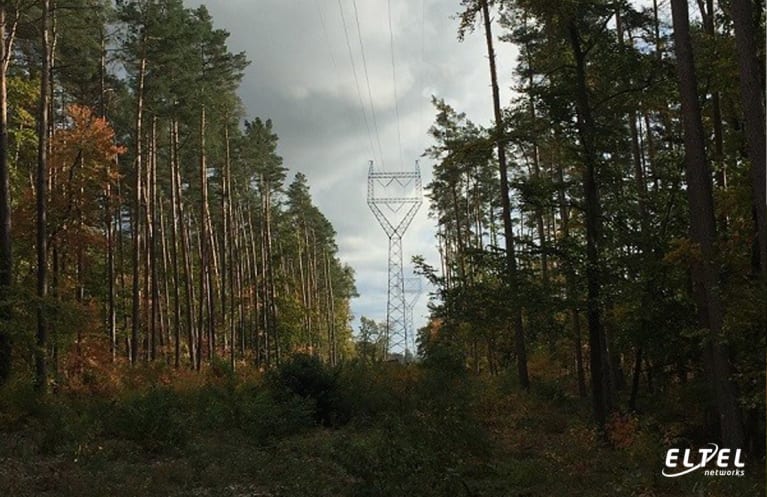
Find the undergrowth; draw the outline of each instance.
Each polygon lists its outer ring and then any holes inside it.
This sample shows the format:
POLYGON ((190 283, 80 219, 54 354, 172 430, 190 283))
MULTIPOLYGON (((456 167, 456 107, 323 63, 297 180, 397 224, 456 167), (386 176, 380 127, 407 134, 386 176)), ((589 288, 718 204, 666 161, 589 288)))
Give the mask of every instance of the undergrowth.
MULTIPOLYGON (((334 369, 309 356, 297 356, 268 374, 242 367, 235 373, 222 361, 199 373, 155 366, 90 377, 88 384, 61 385, 57 393, 40 399, 20 378, 0 391, 0 496, 218 495, 399 497, 403 495, 432 496, 623 496, 652 497, 693 495, 715 497, 759 495, 764 486, 764 474, 756 463, 746 479, 681 478, 670 480, 659 475, 667 446, 680 441, 680 430, 647 415, 615 413, 609 420, 606 440, 597 433, 590 418, 588 400, 578 398, 571 387, 539 371, 530 393, 521 392, 511 375, 479 378, 452 364, 450 355, 419 365, 349 363, 334 369)), ((665 399, 672 411, 686 397, 665 399)))

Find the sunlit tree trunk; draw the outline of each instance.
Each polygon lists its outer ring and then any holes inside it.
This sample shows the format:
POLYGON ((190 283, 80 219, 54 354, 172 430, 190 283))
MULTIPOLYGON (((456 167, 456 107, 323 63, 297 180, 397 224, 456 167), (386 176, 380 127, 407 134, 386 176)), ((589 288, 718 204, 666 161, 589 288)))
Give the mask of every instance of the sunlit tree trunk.
MULTIPOLYGON (((146 57, 142 55, 139 65, 137 94, 136 99, 135 138, 134 150, 135 178, 134 182, 132 222, 132 297, 130 353, 131 364, 136 364, 138 357, 141 311, 141 292, 140 288, 141 256, 141 249, 142 243, 141 236, 142 190, 143 186, 142 177, 143 173, 142 168, 142 128, 144 104, 144 82, 146 67, 146 57)), ((142 45, 145 45, 145 40, 142 40, 142 45)))
MULTIPOLYGON (((171 216, 170 229, 171 233, 170 254, 171 265, 173 269, 173 313, 174 317, 173 322, 174 350, 174 367, 179 369, 181 352, 180 348, 181 336, 181 296, 180 298, 181 274, 182 271, 179 266, 179 208, 176 166, 175 120, 172 120, 169 127, 169 163, 171 203, 171 216)), ((187 328, 191 325, 187 322, 187 328)))
POLYGON ((36 218, 37 226, 36 230, 37 274, 37 329, 35 353, 35 386, 36 390, 43 393, 47 392, 47 373, 46 360, 48 341, 48 333, 46 315, 47 283, 46 228, 46 203, 47 189, 46 184, 48 164, 48 127, 50 68, 50 0, 42 0, 41 27, 41 58, 42 62, 39 106, 37 127, 38 143, 36 179, 36 218))

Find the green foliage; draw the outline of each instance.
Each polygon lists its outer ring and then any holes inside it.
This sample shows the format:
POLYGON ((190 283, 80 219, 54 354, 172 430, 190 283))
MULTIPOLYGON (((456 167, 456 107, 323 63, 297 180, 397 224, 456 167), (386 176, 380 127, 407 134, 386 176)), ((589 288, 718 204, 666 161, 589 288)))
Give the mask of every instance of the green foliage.
POLYGON ((348 440, 340 438, 333 444, 333 456, 356 480, 352 493, 361 496, 391 496, 409 494, 428 496, 461 494, 472 479, 486 471, 481 465, 491 454, 491 443, 485 430, 475 415, 474 404, 469 383, 451 373, 434 368, 424 369, 410 365, 383 364, 371 367, 360 364, 354 367, 354 375, 343 376, 345 382, 361 377, 355 385, 346 384, 345 395, 351 395, 354 400, 352 414, 354 420, 364 415, 366 423, 354 423, 355 429, 360 430, 359 436, 348 440))
POLYGON ((347 417, 339 391, 337 379, 337 373, 322 362, 316 357, 303 354, 295 354, 268 375, 267 382, 276 399, 285 402, 293 402, 297 399, 309 401, 313 404, 313 417, 317 423, 330 426, 345 422, 347 417))
POLYGON ((183 448, 189 440, 191 427, 184 411, 182 401, 178 394, 169 388, 152 388, 147 391, 128 395, 105 408, 103 420, 105 433, 110 436, 135 442, 150 451, 174 448, 183 448))
POLYGON ((439 336, 422 344, 423 366, 429 370, 435 372, 439 371, 444 375, 450 377, 460 377, 465 376, 466 372, 465 359, 465 353, 458 336, 459 330, 445 330, 439 336))

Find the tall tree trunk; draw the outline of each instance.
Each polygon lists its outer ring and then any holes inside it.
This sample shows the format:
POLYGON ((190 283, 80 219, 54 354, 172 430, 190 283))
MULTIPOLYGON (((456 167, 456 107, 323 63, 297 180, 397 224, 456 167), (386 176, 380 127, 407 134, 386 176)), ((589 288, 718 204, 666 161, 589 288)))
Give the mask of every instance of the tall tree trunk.
MULTIPOLYGON (((180 310, 180 286, 183 282, 185 304, 184 309, 184 323, 187 333, 187 344, 191 368, 195 368, 197 363, 196 358, 197 353, 194 340, 195 330, 194 313, 192 304, 193 298, 192 268, 190 258, 190 244, 182 196, 182 184, 179 163, 179 136, 177 119, 171 121, 170 154, 173 212, 172 235, 174 239, 174 252, 172 256, 177 277, 177 287, 174 291, 174 296, 177 303, 174 309, 177 315, 177 324, 174 331, 177 335, 177 343, 180 342, 180 325, 181 321, 180 310), (179 245, 181 254, 181 262, 178 261, 179 245)), ((180 356, 180 349, 176 353, 180 356)))
MULTIPOLYGON (((138 357, 139 336, 141 315, 141 294, 140 290, 141 242, 142 178, 142 134, 144 81, 146 68, 146 59, 143 54, 139 66, 136 108, 134 158, 135 167, 134 172, 135 176, 133 197, 132 230, 132 315, 130 346, 130 364, 135 364, 138 357)), ((141 43, 145 45, 145 39, 141 43)))
MULTIPOLYGON (((644 267, 652 273, 653 260, 660 259, 659 254, 652 253, 648 212, 648 195, 643 164, 643 159, 637 123, 638 116, 635 109, 630 109, 627 118, 629 126, 634 179, 637 193, 637 205, 640 227, 640 249, 644 267)), ((638 342, 635 346, 635 352, 636 358, 629 403, 629 407, 632 411, 636 411, 636 403, 639 385, 639 373, 641 369, 642 343, 638 342)), ((645 278, 641 295, 642 306, 651 304, 647 301, 655 289, 651 278, 645 278)), ((625 53, 626 45, 621 19, 622 13, 619 6, 616 11, 617 28, 621 51, 625 53)), ((639 318, 640 326, 644 329, 652 325, 643 313, 639 318)))
MULTIPOLYGON (((127 306, 125 297, 127 290, 125 264, 125 251, 123 231, 122 192, 123 179, 119 176, 116 180, 116 196, 118 200, 116 203, 114 213, 116 226, 115 226, 117 245, 116 262, 117 280, 116 299, 122 316, 120 328, 123 336, 128 336, 127 332, 128 328, 128 317, 127 306)), ((126 359, 130 359, 129 347, 125 347, 126 359)))
POLYGON ((692 268, 695 298, 698 309, 700 327, 710 330, 706 345, 707 369, 714 390, 720 424, 722 442, 725 446, 735 448, 743 446, 744 438, 741 416, 737 403, 735 388, 732 382, 728 348, 722 341, 723 311, 718 281, 719 277, 715 264, 715 247, 716 231, 710 170, 705 153, 705 142, 697 91, 697 84, 690 36, 687 0, 671 0, 677 68, 683 123, 687 188, 690 216, 690 233, 692 241, 700 248, 700 257, 693 261, 692 268))
MULTIPOLYGON (((500 102, 500 95, 498 83, 489 9, 487 0, 480 0, 483 17, 490 70, 495 122, 495 137, 499 162, 500 182, 500 196, 505 239, 505 252, 508 275, 508 284, 513 293, 517 293, 517 267, 514 246, 514 237, 511 219, 511 211, 508 180, 508 172, 503 134, 503 121, 500 102)), ((527 366, 527 358, 521 306, 518 298, 513 298, 512 303, 512 319, 519 380, 523 389, 529 390, 529 378, 527 366)))
MULTIPOLYGON (((722 162, 724 157, 722 120, 720 94, 716 88, 711 95, 711 114, 714 137, 714 149, 712 158, 715 165, 715 176, 717 185, 721 188, 726 188, 726 183, 725 164, 722 162)), ((715 39, 717 35, 715 25, 714 4, 713 0, 697 0, 699 9, 703 23, 704 31, 715 47, 717 44, 715 39)), ((726 222, 726 216, 721 220, 726 222)))
POLYGON ((173 289, 174 315, 173 325, 174 347, 174 367, 179 369, 180 365, 181 305, 180 298, 180 287, 181 283, 178 252, 179 252, 179 220, 178 195, 176 177, 176 165, 175 120, 171 120, 169 128, 170 137, 169 142, 169 165, 171 196, 171 246, 170 253, 171 265, 173 269, 173 277, 174 285, 173 289))
POLYGON ((36 390, 43 393, 47 392, 47 373, 46 360, 48 335, 46 315, 47 281, 46 241, 47 234, 46 225, 46 199, 47 193, 46 182, 48 166, 48 114, 50 71, 50 0, 42 0, 41 41, 41 56, 42 64, 41 73, 40 96, 37 127, 38 139, 36 182, 36 216, 37 226, 36 241, 37 263, 37 330, 35 354, 35 386, 36 390))
POLYGON ((575 20, 571 19, 568 26, 568 38, 575 62, 576 76, 575 100, 577 113, 577 127, 582 149, 583 171, 583 183, 585 202, 586 246, 587 314, 589 327, 590 359, 594 416, 599 428, 603 431, 607 414, 612 406, 607 353, 601 313, 601 278, 600 274, 601 211, 596 173, 596 153, 594 139, 595 130, 589 98, 586 75, 586 56, 582 49, 581 40, 575 20))
MULTIPOLYGON (((246 247, 249 247, 248 256, 251 260, 251 272, 249 276, 251 280, 251 301, 253 328, 255 333, 256 366, 260 368, 264 365, 265 355, 266 332, 267 328, 264 320, 267 313, 264 307, 266 301, 263 280, 263 266, 259 267, 259 262, 262 262, 263 255, 259 256, 260 246, 256 238, 256 228, 253 221, 253 210, 249 203, 246 207, 248 218, 247 226, 248 230, 246 243, 246 247)), ((240 213, 243 217, 243 225, 244 223, 244 214, 240 213)))
POLYGON ((199 311, 199 329, 201 334, 206 332, 207 356, 210 361, 215 355, 215 310, 213 278, 211 272, 213 268, 213 253, 212 234, 210 230, 210 217, 207 180, 206 129, 207 125, 206 118, 206 109, 204 105, 200 109, 199 147, 200 145, 199 168, 201 198, 199 231, 200 243, 200 290, 202 299, 199 311), (207 324, 203 320, 203 315, 207 313, 207 324))
MULTIPOLYGON (((584 369, 581 330, 579 309, 576 301, 577 297, 575 274, 572 260, 565 259, 564 263, 566 299, 570 308, 569 311, 573 333, 576 364, 576 368, 579 396, 584 399, 586 395, 585 373, 584 369)), ((558 157, 556 157, 559 187, 559 203, 562 233, 564 241, 568 240, 570 236, 569 231, 569 211, 565 191, 565 184, 562 160, 558 157)))
MULTIPOLYGON (((112 361, 116 361, 117 347, 116 297, 115 292, 116 285, 115 278, 115 241, 116 235, 114 210, 114 196, 112 182, 113 171, 111 163, 107 171, 109 177, 105 193, 104 216, 106 240, 106 258, 107 300, 106 316, 107 330, 110 342, 110 349, 112 361)), ((118 170, 118 159, 115 158, 114 170, 118 170)), ((102 101, 103 99, 103 83, 102 85, 102 101)), ((102 103, 102 110, 106 108, 102 103)), ((103 118, 107 117, 102 114, 103 118)))
POLYGON ((146 200, 147 209, 146 214, 146 226, 147 230, 146 243, 146 278, 148 279, 147 292, 150 299, 149 314, 150 331, 149 336, 150 343, 149 352, 149 357, 152 361, 156 359, 158 341, 162 341, 158 334, 159 314, 159 295, 157 261, 157 238, 158 228, 157 223, 156 180, 156 117, 152 115, 149 138, 147 169, 146 200))
POLYGON ((0 6, 0 386, 8 379, 11 371, 11 359, 12 349, 11 340, 4 323, 11 319, 11 309, 10 296, 13 278, 11 222, 11 208, 8 153, 8 113, 7 90, 7 73, 11 58, 16 24, 15 19, 8 30, 7 7, 3 2, 0 6))
MULTIPOLYGON (((169 266, 169 261, 170 257, 167 236, 167 217, 165 213, 165 206, 164 202, 158 200, 157 204, 159 209, 158 216, 158 231, 160 243, 161 261, 161 266, 160 271, 162 276, 158 276, 158 284, 162 281, 162 286, 159 290, 162 294, 159 310, 160 338, 161 352, 166 363, 169 364, 169 358, 171 338, 171 330, 173 326, 171 307, 170 285, 176 286, 175 278, 171 279, 173 275, 169 266)), ((174 366, 176 356, 174 348, 174 366)), ((174 346, 178 342, 174 340, 174 346)))
POLYGON ((760 272, 763 279, 767 280, 767 178, 765 152, 765 122, 764 89, 759 75, 763 70, 757 58, 756 32, 754 28, 753 5, 752 0, 732 0, 732 18, 735 29, 735 35, 738 60, 741 99, 744 112, 748 154, 751 165, 752 191, 752 204, 756 227, 756 251, 757 255, 754 259, 755 272, 760 272))
MULTIPOLYGON (((550 281, 549 274, 546 234, 544 227, 544 216, 542 206, 539 204, 535 206, 535 215, 538 234, 540 253, 541 273, 543 293, 546 296, 550 295, 549 284, 550 281)), ((528 73, 528 82, 529 100, 528 105, 532 123, 536 122, 537 116, 533 90, 534 86, 532 66, 532 57, 530 53, 530 48, 526 44, 525 49, 527 53, 528 73)), ((538 144, 538 140, 533 129, 531 144, 532 147, 531 154, 534 178, 539 181, 541 177, 540 156, 540 152, 538 144)), ((543 320, 550 351, 554 352, 556 339, 554 329, 553 314, 546 309, 543 320)))
POLYGON ((337 365, 338 357, 335 318, 335 301, 333 287, 333 283, 330 268, 330 260, 331 260, 328 249, 325 252, 325 281, 326 287, 327 309, 328 331, 328 338, 330 342, 330 364, 333 366, 337 365))
POLYGON ((235 277, 234 265, 234 238, 232 230, 231 183, 231 161, 229 127, 228 121, 224 127, 224 136, 225 156, 222 183, 222 218, 223 228, 222 232, 221 271, 222 282, 221 287, 222 317, 225 327, 228 331, 230 339, 230 365, 234 371, 235 363, 235 343, 236 335, 234 281, 235 277))

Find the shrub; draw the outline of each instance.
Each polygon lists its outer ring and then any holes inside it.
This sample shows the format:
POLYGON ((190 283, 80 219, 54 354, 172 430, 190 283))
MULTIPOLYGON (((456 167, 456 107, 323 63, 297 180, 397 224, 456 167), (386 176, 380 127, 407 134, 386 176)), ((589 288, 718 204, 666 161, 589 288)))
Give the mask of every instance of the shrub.
POLYGON ((119 438, 136 442, 146 449, 153 451, 185 446, 189 438, 190 432, 187 413, 185 414, 178 396, 173 390, 166 388, 153 388, 145 392, 130 394, 109 406, 102 417, 105 431, 109 435, 119 438))
POLYGON ((316 357, 301 354, 292 357, 267 376, 267 383, 276 400, 289 403, 295 396, 300 399, 312 401, 314 405, 313 416, 316 422, 328 426, 332 426, 346 422, 348 417, 339 392, 337 377, 337 373, 325 365, 316 357))
POLYGON ((265 443, 277 438, 298 433, 314 425, 316 412, 314 402, 310 399, 301 398, 297 396, 290 396, 278 401, 267 391, 253 391, 240 398, 236 425, 243 433, 261 443, 265 443))

